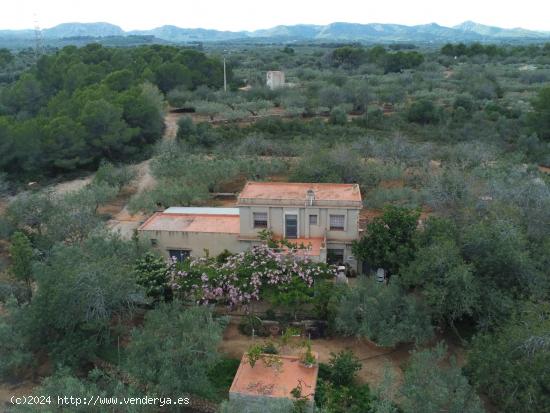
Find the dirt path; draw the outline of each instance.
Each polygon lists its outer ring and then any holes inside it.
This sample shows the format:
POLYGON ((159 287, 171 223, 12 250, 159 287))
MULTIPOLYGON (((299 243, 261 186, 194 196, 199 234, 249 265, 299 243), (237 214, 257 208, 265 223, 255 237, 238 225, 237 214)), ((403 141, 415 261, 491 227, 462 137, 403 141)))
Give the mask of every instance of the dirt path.
POLYGON ((183 116, 183 114, 177 113, 172 113, 170 112, 165 115, 165 131, 163 137, 164 140, 172 140, 176 138, 178 127, 177 123, 179 119, 183 116))
POLYGON ((31 395, 34 389, 38 384, 29 381, 25 381, 19 384, 11 385, 3 382, 0 386, 0 411, 4 412, 3 408, 6 407, 11 406, 10 400, 12 396, 18 397, 31 395))
MULTIPOLYGON (((146 160, 136 165, 137 171, 136 181, 134 184, 139 192, 154 185, 154 180, 150 174, 149 167, 150 160, 146 160)), ((79 178, 59 183, 52 187, 55 193, 62 194, 80 189, 90 183, 93 178, 94 174, 91 174, 83 178, 79 178)), ((172 140, 176 138, 178 128, 177 123, 182 114, 168 112, 165 116, 165 130, 162 139, 165 140, 172 140)))
MULTIPOLYGON (((125 197, 125 202, 118 210, 111 213, 113 217, 107 224, 109 228, 115 231, 119 231, 122 237, 127 238, 131 238, 134 232, 146 218, 146 215, 141 213, 135 214, 131 214, 128 209, 127 203, 131 197, 143 192, 154 187, 156 183, 155 179, 152 175, 150 165, 151 159, 150 159, 135 165, 136 171, 136 177, 125 197)), ((178 128, 177 123, 179 119, 184 114, 172 113, 168 112, 165 116, 165 131, 162 139, 165 141, 174 140, 176 137, 178 128)))
POLYGON ((94 174, 89 175, 89 176, 59 183, 59 184, 54 185, 53 190, 56 194, 61 195, 66 193, 80 190, 92 181, 94 174))
POLYGON ((131 214, 128 209, 128 202, 131 197, 155 186, 155 180, 150 171, 150 159, 133 166, 136 168, 136 177, 130 188, 127 190, 126 194, 120 194, 124 197, 122 204, 116 205, 109 205, 115 207, 115 211, 108 211, 112 217, 106 224, 111 230, 120 232, 121 237, 128 239, 132 237, 135 229, 137 229, 146 218, 146 215, 141 213, 135 214, 131 214))

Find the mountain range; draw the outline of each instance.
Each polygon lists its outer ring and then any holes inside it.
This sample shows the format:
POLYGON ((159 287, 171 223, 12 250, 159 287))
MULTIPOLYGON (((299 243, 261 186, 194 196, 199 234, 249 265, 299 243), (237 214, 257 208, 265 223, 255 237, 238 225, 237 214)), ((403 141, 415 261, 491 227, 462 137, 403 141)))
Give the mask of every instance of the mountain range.
MULTIPOLYGON (((197 28, 190 29, 167 25, 149 30, 124 31, 118 26, 108 23, 64 23, 41 31, 45 41, 49 40, 87 37, 94 38, 138 36, 149 36, 165 42, 181 43, 200 42, 249 41, 264 42, 320 41, 395 42, 454 42, 461 41, 470 42, 474 41, 487 42, 515 40, 550 40, 550 32, 535 31, 518 28, 508 29, 483 25, 470 20, 453 27, 445 27, 435 23, 411 26, 395 24, 385 24, 373 23, 365 24, 338 22, 325 25, 283 25, 261 30, 236 32, 197 28)), ((0 39, 4 41, 35 39, 35 30, 0 30, 0 39)))

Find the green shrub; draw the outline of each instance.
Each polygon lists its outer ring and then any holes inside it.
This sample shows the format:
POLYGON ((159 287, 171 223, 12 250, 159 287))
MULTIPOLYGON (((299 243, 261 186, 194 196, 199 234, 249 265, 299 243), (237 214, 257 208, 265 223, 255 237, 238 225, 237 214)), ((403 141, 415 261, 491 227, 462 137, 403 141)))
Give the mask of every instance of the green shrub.
POLYGON ((362 367, 360 362, 351 350, 342 350, 336 354, 331 352, 331 357, 329 362, 330 374, 330 378, 331 382, 338 386, 348 386, 353 384, 356 378, 356 374, 362 367))
POLYGON ((94 176, 92 183, 97 185, 106 184, 110 186, 115 187, 119 189, 128 184, 135 178, 135 173, 129 166, 115 167, 111 162, 103 161, 94 176))
POLYGON ((440 118, 440 115, 434 103, 427 99, 423 99, 412 103, 409 108, 407 114, 407 121, 425 125, 428 124, 433 124, 438 122, 440 118))
POLYGON ((223 358, 208 370, 208 377, 211 383, 215 388, 221 399, 226 398, 240 363, 240 359, 227 358, 223 358))
POLYGON ((3 314, 0 314, 0 353, 3 355, 0 358, 0 379, 8 380, 18 379, 22 377, 27 369, 33 365, 34 361, 34 357, 28 346, 28 336, 22 324, 27 315, 17 304, 16 299, 12 297, 7 300, 5 309, 3 314))
POLYGON ((180 397, 184 394, 192 393, 200 396, 216 398, 216 390, 209 376, 209 371, 215 367, 220 359, 217 349, 220 343, 225 324, 222 320, 213 318, 211 310, 205 307, 184 308, 179 302, 175 301, 169 304, 162 303, 158 308, 147 313, 143 327, 133 331, 132 338, 127 350, 127 368, 129 373, 152 392, 172 397, 180 397))

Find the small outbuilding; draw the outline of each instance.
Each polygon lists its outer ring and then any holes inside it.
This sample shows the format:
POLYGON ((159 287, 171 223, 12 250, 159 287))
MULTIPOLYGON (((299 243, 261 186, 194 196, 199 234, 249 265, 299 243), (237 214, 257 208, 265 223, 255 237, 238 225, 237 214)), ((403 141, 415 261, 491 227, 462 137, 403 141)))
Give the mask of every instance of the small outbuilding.
POLYGON ((242 359, 229 392, 229 399, 249 408, 262 408, 270 399, 279 398, 294 400, 293 389, 299 389, 301 396, 307 398, 309 407, 313 412, 314 404, 314 396, 316 388, 318 373, 318 364, 307 366, 303 364, 299 357, 282 355, 266 355, 271 359, 275 358, 277 362, 266 363, 259 361, 252 366, 248 361, 246 353, 242 359))
POLYGON ((285 87, 285 76, 284 72, 280 71, 268 71, 266 77, 266 85, 269 89, 273 90, 274 89, 285 87))

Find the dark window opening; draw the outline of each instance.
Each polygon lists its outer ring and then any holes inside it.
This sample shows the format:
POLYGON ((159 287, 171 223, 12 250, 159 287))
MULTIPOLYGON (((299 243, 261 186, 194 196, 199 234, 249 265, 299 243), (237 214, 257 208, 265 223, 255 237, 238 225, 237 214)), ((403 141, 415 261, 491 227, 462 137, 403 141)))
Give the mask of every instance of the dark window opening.
POLYGON ((253 213, 253 222, 254 228, 267 228, 268 226, 268 218, 267 213, 255 213, 257 212, 253 213))
POLYGON ((327 264, 332 265, 343 265, 344 261, 344 249, 327 249, 327 264))
POLYGON ((174 261, 177 262, 182 262, 189 258, 190 254, 191 251, 187 250, 168 250, 170 258, 174 261))
POLYGON ((298 219, 297 215, 285 215, 285 237, 288 238, 297 238, 298 234, 298 219))

